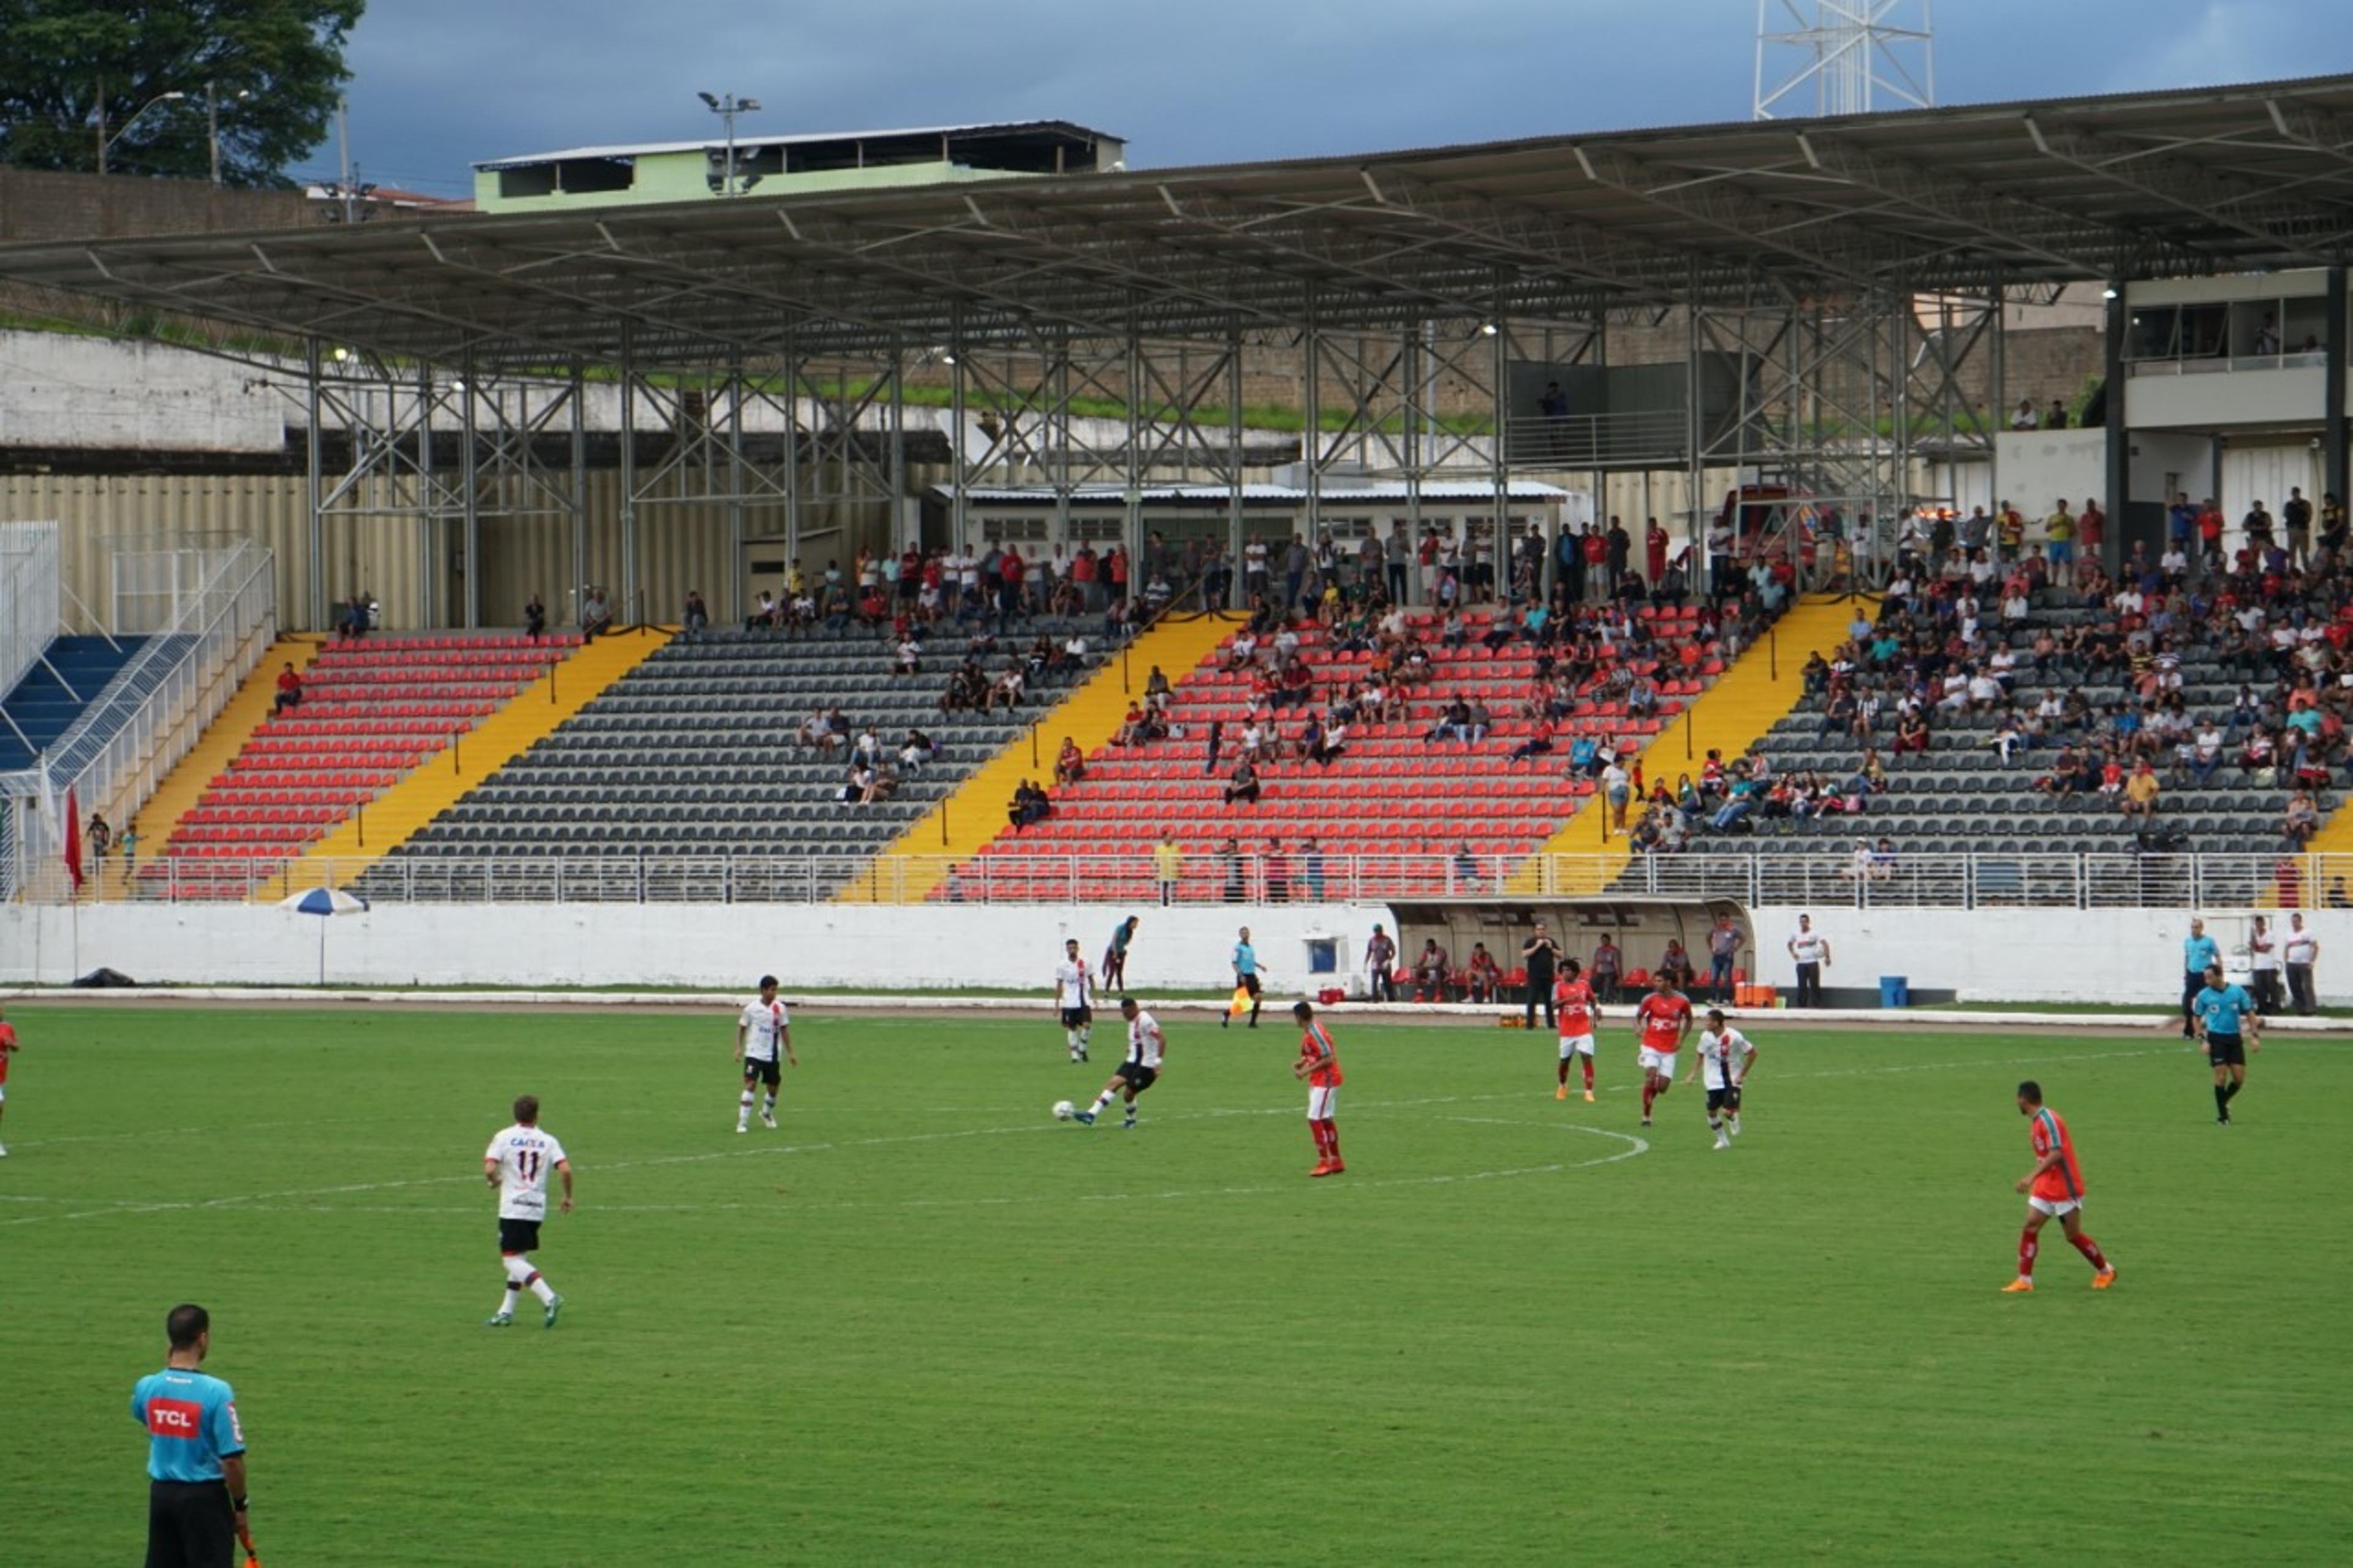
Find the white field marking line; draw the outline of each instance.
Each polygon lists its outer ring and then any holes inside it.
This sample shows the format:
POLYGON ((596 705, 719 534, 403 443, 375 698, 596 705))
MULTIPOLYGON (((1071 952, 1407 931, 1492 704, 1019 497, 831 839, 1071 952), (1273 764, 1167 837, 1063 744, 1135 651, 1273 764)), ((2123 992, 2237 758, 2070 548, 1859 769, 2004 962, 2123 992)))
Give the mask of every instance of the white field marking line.
MULTIPOLYGON (((370 1212, 359 1205, 305 1204, 299 1200, 446 1184, 467 1184, 480 1180, 479 1176, 455 1174, 220 1197, 203 1200, 156 1201, 132 1199, 96 1199, 71 1195, 48 1201, 103 1205, 64 1214, 48 1213, 0 1221, 0 1229, 57 1219, 79 1219, 120 1215, 231 1208, 270 1208, 287 1199, 286 1208, 338 1212, 370 1212)), ((600 1173, 647 1168, 773 1155, 786 1155, 1001 1135, 1053 1133, 1062 1130, 1062 1123, 1050 1123, 892 1135, 841 1142, 827 1142, 798 1144, 769 1145, 651 1157, 596 1167, 600 1173)), ((1250 1107, 1216 1109, 1153 1119, 1155 1123, 1251 1116, 1296 1114, 1296 1107, 1250 1107)), ((1362 1107, 1354 1115, 1468 1101, 1520 1099, 1518 1094, 1478 1096, 1450 1096, 1387 1102, 1362 1107)), ((953 1200, 913 1200, 902 1204, 865 1205, 855 1202, 821 1205, 789 1205, 796 1207, 881 1207, 922 1206, 953 1200)), ((417 1209, 389 1205, 388 1212, 461 1212, 417 1209)), ((1576 1168, 1571 1166, 1528 1167, 1528 1171, 1576 1168)), ((689 1211, 710 1205, 674 1205, 689 1211)), ((1128 1194, 1096 1194, 1097 1200, 1128 1194)), ((1441 1179, 1481 1179, 1477 1175, 1441 1179)), ((1614 1132, 1602 1132, 1604 1136, 1627 1137, 1614 1132)), ((1359 1183, 1360 1187, 1388 1184, 1359 1183)), ((617 1209, 626 1205, 599 1205, 617 1209)))
MULTIPOLYGON (((767 1214, 892 1209, 997 1208, 1054 1205, 1170 1201, 1299 1193, 1296 1184, 1082 1194, 1035 1194, 989 1197, 931 1198, 803 1204, 625 1205, 599 1205, 600 1213, 689 1213, 748 1211, 767 1214)), ((1621 1142, 1628 1147, 1590 1159, 1483 1171, 1361 1180, 1346 1184, 1353 1190, 1474 1183, 1561 1173, 1617 1163, 1647 1153, 1652 1145, 1637 1135, 1576 1123, 1473 1118, 1445 1118, 1484 1125, 1546 1127, 1621 1142)), ((247 1205, 262 1212, 384 1213, 480 1215, 478 1207, 433 1209, 390 1205, 353 1208, 341 1205, 247 1205)))
MULTIPOLYGON (((192 1201, 164 1202, 64 1198, 58 1200, 107 1205, 63 1215, 43 1214, 0 1221, 0 1229, 50 1220, 102 1217, 110 1215, 269 1205, 280 1201, 477 1181, 470 1174, 421 1178, 192 1201)), ((596 1167, 605 1173, 667 1165, 987 1136, 1054 1131, 1055 1123, 895 1135, 850 1142, 756 1147, 654 1157, 596 1167)), ((1876 1068, 1777 1075, 1775 1081, 1852 1078, 1973 1068, 2033 1065, 2048 1061, 2047 1056, 1916 1063, 1876 1068)), ((1450 1096, 1377 1103, 1352 1110, 1352 1115, 1431 1105, 1520 1100, 1522 1092, 1468 1096, 1450 1096)), ((1153 1123, 1241 1116, 1294 1114, 1296 1107, 1251 1107, 1211 1110, 1154 1119, 1153 1123)), ((2180 1054, 2184 1047, 2169 1046, 2071 1056, 2070 1062, 2180 1054)), ((1631 1086, 1611 1084, 1601 1092, 1629 1091, 1631 1086)), ((1366 1182, 1355 1184, 1364 1188, 1388 1184, 1366 1182)), ((1237 1192, 1287 1189, 1232 1189, 1237 1192)))

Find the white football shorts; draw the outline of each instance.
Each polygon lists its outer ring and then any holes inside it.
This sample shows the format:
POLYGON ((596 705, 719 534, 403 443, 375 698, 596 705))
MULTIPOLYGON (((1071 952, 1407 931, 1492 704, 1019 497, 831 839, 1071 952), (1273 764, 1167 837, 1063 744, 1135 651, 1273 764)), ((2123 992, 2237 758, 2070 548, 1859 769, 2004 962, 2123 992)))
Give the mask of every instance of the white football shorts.
POLYGON ((2080 1211, 2083 1205, 2081 1199, 2066 1199, 2053 1200, 2030 1195, 2028 1202, 2031 1208, 2049 1217, 2057 1218, 2062 1217, 2072 1212, 2080 1211))
POLYGON ((1312 1121, 1329 1121, 1335 1116, 1337 1087, 1311 1086, 1308 1092, 1307 1118, 1312 1121))
POLYGON ((1679 1053, 1674 1051, 1662 1052, 1644 1046, 1639 1051, 1639 1065, 1646 1072, 1654 1071, 1662 1076, 1672 1079, 1675 1072, 1679 1053))
POLYGON ((1563 1035, 1559 1038, 1560 1056, 1565 1060, 1575 1053, 1592 1058, 1596 1053, 1596 1042, 1593 1035, 1588 1033, 1576 1036, 1563 1035))

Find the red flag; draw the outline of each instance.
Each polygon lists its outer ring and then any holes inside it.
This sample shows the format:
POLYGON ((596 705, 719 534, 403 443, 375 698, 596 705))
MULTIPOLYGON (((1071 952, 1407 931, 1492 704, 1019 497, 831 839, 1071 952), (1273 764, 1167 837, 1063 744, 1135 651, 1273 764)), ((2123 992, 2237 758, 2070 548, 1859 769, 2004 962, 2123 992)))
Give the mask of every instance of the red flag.
POLYGON ((64 859, 74 890, 78 894, 83 886, 82 845, 77 791, 69 786, 66 808, 66 820, 64 835, 64 859))

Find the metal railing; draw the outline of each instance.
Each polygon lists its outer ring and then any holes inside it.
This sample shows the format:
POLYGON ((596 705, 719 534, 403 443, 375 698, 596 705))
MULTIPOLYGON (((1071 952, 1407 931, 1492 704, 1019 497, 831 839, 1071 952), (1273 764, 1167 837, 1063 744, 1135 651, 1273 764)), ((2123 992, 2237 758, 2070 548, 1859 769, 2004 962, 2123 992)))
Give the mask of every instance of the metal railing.
POLYGON ((0 522, 0 697, 5 697, 35 665, 58 629, 60 594, 59 524, 53 521, 0 522))
MULTIPOLYGON (((970 858, 787 855, 399 856, 375 861, 206 856, 126 863, 116 855, 82 892, 84 902, 206 902, 280 899, 321 885, 356 888, 374 901, 391 904, 567 903, 814 904, 841 900, 886 904, 1161 904, 1371 903, 1451 898, 1507 900, 1589 897, 1734 900, 1745 905, 1948 910, 2199 908, 2353 909, 2353 855, 2094 855, 2011 853, 1899 856, 1865 861, 1845 855, 1681 855, 1621 859, 1601 855, 1187 855, 1166 884, 1148 845, 1113 854, 970 858)), ((26 896, 62 901, 69 891, 60 865, 40 867, 26 896)))
POLYGON ((221 552, 210 582, 181 597, 174 619, 142 646, 110 684, 103 700, 86 710, 33 767, 0 776, 0 795, 15 797, 16 838, 0 868, 0 897, 61 898, 69 885, 62 863, 64 805, 71 798, 84 816, 101 810, 119 826, 126 826, 170 769, 185 754, 258 663, 276 634, 272 552, 245 541, 221 552))

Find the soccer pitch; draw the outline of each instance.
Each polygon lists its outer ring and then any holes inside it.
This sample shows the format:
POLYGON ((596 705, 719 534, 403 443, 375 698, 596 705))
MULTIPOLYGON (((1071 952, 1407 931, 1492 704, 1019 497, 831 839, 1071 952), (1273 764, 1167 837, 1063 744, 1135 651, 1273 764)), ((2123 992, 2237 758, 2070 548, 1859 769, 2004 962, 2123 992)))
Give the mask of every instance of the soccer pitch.
POLYGON ((1042 1561, 1957 1561, 2339 1562, 2353 1532, 2353 1373, 2337 1330, 2352 1293, 2338 1110, 2353 1091, 2353 1047, 2289 1038, 2257 1055, 2234 1128, 2216 1128, 2203 1061, 2172 1037, 1801 1031, 1761 1019, 1743 1139, 1713 1152, 1696 1085, 1679 1085, 1639 1130, 1633 1047, 1622 1016, 1605 1025, 1600 1103, 1556 1102, 1549 1037, 1336 1017, 1346 1175, 1314 1182, 1287 1017, 1250 1031, 1171 1015, 1168 1068, 1134 1132, 1054 1123, 1049 1105, 1092 1095, 1119 1051, 1116 1018, 1097 1026, 1092 1066, 1070 1065, 1053 1020, 800 1017, 779 1131, 733 1134, 733 1016, 23 1005, 0 1169, 0 1352, 12 1474, 3 1558, 26 1564, 135 1560, 144 1531, 143 1436, 126 1411, 132 1380, 161 1363, 163 1312, 184 1298, 212 1309, 215 1370, 238 1389, 261 1554, 272 1563, 1042 1561), (559 1329, 483 1330, 501 1281, 481 1148, 528 1090, 574 1161, 580 1210, 550 1219, 537 1260, 567 1301, 559 1329), (2034 1295, 2007 1298, 2030 1153, 2012 1088, 2031 1076, 2071 1122, 2090 1193, 2086 1224, 2122 1270, 2107 1293, 2051 1227, 2034 1295))

